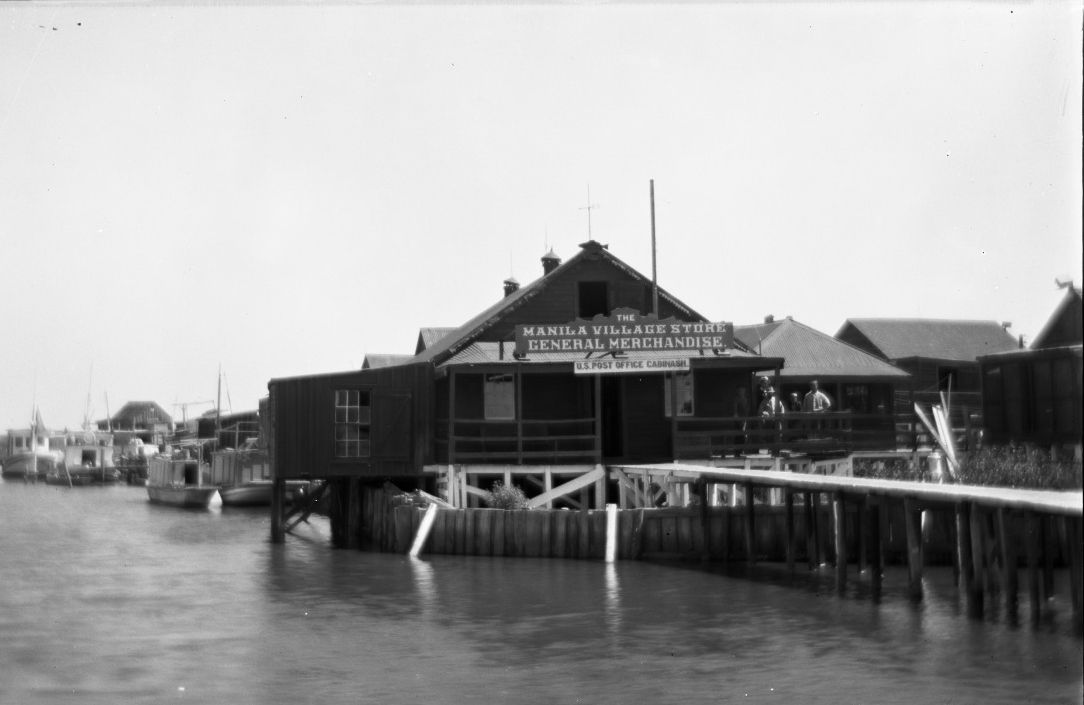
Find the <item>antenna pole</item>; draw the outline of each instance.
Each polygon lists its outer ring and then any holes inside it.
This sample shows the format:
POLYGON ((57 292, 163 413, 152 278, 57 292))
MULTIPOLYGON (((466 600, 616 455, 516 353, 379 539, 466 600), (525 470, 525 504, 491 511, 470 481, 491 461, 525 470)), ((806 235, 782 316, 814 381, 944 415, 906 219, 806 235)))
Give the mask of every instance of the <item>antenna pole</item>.
POLYGON ((655 210, 654 189, 654 180, 650 179, 650 201, 651 223, 652 272, 652 287, 653 299, 652 303, 653 309, 652 311, 657 318, 659 314, 658 287, 657 281, 656 246, 655 210))

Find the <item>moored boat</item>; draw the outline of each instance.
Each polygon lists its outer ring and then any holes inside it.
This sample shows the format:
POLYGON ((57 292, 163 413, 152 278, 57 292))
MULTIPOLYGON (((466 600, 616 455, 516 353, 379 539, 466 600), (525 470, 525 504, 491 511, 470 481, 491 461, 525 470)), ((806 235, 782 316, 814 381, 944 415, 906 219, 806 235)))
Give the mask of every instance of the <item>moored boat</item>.
POLYGON ((207 508, 218 489, 215 485, 203 485, 201 464, 199 460, 187 457, 174 457, 159 455, 148 459, 148 476, 146 485, 149 499, 152 502, 181 507, 196 508, 207 508))
POLYGON ((55 469, 45 475, 45 481, 50 484, 59 485, 80 486, 110 484, 118 482, 122 475, 115 465, 113 459, 114 450, 112 434, 90 430, 63 435, 60 461, 55 469))
MULTIPOLYGON (((257 447, 254 440, 241 449, 228 449, 212 453, 211 482, 218 486, 223 506, 270 506, 272 498, 273 485, 271 474, 270 460, 266 451, 257 447)), ((286 500, 291 501, 295 497, 304 493, 310 484, 306 481, 292 480, 286 482, 286 500)))
POLYGON ((32 413, 32 420, 29 429, 19 430, 9 430, 7 434, 7 447, 2 450, 3 459, 0 474, 4 479, 21 479, 25 481, 36 481, 54 470, 61 457, 59 452, 50 450, 50 434, 43 421, 39 410, 35 406, 32 413))

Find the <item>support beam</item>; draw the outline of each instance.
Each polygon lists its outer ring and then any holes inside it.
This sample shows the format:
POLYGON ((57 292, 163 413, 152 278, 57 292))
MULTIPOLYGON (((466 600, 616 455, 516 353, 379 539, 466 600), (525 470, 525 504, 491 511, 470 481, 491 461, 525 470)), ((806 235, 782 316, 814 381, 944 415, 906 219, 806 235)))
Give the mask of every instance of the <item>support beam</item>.
POLYGON ((997 510, 997 521, 998 541, 1001 549, 1002 579, 1002 590, 1007 616, 1015 617, 1018 607, 1018 590, 1017 559, 1013 534, 1011 533, 1010 518, 1007 509, 1002 507, 997 510))
POLYGON ((844 594, 846 589, 847 571, 846 517, 846 507, 843 492, 835 492, 833 499, 833 510, 835 545, 835 571, 838 594, 844 594))
POLYGON ((914 501, 905 497, 904 504, 905 524, 909 575, 908 590, 909 596, 915 600, 922 600, 922 575, 923 565, 921 525, 921 511, 916 509, 914 501))
POLYGON ((1037 626, 1041 618, 1043 598, 1040 576, 1040 524, 1042 516, 1034 512, 1029 512, 1026 519, 1025 539, 1026 545, 1028 586, 1031 625, 1037 626))
POLYGON ((972 554, 972 541, 970 515, 970 509, 968 504, 961 502, 955 505, 955 525, 956 543, 954 559, 957 567, 956 572, 958 576, 958 588, 963 591, 967 604, 968 613, 974 615, 975 606, 974 583, 974 568, 972 554))
POLYGON ((744 517, 745 519, 745 545, 747 558, 747 562, 751 565, 756 563, 755 519, 754 510, 753 485, 749 483, 744 485, 745 501, 744 517))
POLYGON ((605 469, 599 465, 593 470, 560 485, 547 492, 530 499, 526 505, 530 509, 539 507, 555 499, 592 486, 596 482, 605 477, 605 469))
POLYGON ((870 542, 873 552, 872 558, 869 568, 871 590, 874 600, 879 600, 882 594, 883 562, 883 535, 881 530, 882 520, 881 503, 871 503, 868 508, 867 517, 868 528, 870 536, 870 542))
POLYGON ((280 544, 285 542, 284 515, 285 479, 276 478, 272 481, 271 514, 271 543, 280 544))
POLYGON ((788 569, 792 574, 795 569, 795 532, 794 499, 792 490, 788 488, 784 490, 786 549, 786 560, 788 569))

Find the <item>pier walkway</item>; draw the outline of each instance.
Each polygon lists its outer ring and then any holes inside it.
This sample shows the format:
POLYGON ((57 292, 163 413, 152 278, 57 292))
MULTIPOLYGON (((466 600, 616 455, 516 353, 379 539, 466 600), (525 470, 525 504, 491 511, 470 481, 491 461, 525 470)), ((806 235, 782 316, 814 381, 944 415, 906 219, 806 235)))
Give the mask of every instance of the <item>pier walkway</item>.
POLYGON ((954 532, 954 568, 961 588, 967 593, 969 613, 981 616, 987 599, 1002 596, 1007 611, 1017 610, 1018 569, 1024 556, 1033 620, 1037 619, 1053 590, 1052 567, 1054 555, 1063 556, 1069 570, 1071 601, 1076 625, 1081 626, 1082 594, 1081 564, 1084 493, 1077 491, 1051 491, 837 476, 771 470, 674 463, 612 466, 610 470, 628 477, 652 478, 666 490, 668 497, 684 505, 699 503, 705 518, 719 485, 728 486, 731 507, 742 504, 747 561, 755 562, 757 554, 756 510, 780 499, 785 509, 785 541, 787 563, 794 568, 796 528, 794 506, 797 496, 803 501, 810 564, 820 563, 816 512, 810 509, 830 503, 837 586, 842 593, 847 584, 848 523, 858 531, 858 571, 867 572, 874 594, 879 594, 884 561, 885 520, 889 512, 902 510, 905 518, 910 593, 914 599, 922 599, 923 522, 932 513, 951 513, 954 532), (767 488, 767 502, 755 501, 757 488, 767 488), (849 507, 857 520, 847 522, 849 507))

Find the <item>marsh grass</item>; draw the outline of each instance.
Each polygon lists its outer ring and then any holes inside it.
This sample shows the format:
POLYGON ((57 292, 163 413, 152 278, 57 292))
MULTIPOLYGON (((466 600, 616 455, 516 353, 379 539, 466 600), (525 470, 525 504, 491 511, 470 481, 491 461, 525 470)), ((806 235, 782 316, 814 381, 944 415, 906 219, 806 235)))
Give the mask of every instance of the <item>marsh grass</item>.
MULTIPOLYGON (((985 447, 969 453, 962 460, 959 482, 965 484, 1033 489, 1061 490, 1080 489, 1082 485, 1081 463, 1077 461, 1052 459, 1048 451, 1032 447, 1012 446, 985 447)), ((917 467, 906 458, 883 460, 857 459, 853 462, 855 477, 862 477, 930 482, 935 481, 926 462, 920 462, 917 467)))

